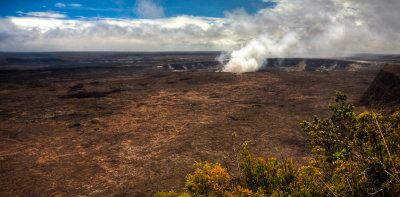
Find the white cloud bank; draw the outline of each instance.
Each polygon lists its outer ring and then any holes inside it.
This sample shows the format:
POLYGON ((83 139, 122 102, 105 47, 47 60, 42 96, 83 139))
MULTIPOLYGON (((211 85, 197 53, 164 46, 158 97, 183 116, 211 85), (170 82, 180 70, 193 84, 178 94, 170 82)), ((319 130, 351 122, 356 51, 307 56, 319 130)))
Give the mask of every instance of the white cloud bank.
POLYGON ((0 20, 0 51, 95 51, 165 51, 188 50, 219 50, 221 46, 227 46, 232 47, 232 44, 237 45, 231 39, 227 38, 232 32, 223 28, 228 23, 226 19, 183 16, 170 18, 130 20, 103 19, 95 20, 71 20, 50 18, 28 17, 10 17, 0 20))
MULTIPOLYGON (((276 0, 277 5, 273 8, 261 9, 257 14, 251 15, 242 10, 227 12, 225 18, 219 18, 184 16, 161 18, 164 14, 164 9, 156 4, 147 7, 142 5, 142 17, 151 19, 90 19, 82 20, 74 19, 46 18, 34 16, 0 18, 0 51, 80 51, 84 50, 93 51, 164 51, 195 50, 221 50, 234 51, 228 56, 231 61, 225 66, 225 71, 236 72, 245 72, 254 71, 262 67, 264 58, 273 57, 304 56, 337 56, 363 52, 372 53, 400 53, 400 21, 400 1, 393 0, 276 0), (155 9, 155 15, 151 15, 150 9, 155 9)), ((140 6, 140 2, 136 5, 137 11, 140 6)), ((142 2, 152 3, 152 1, 144 0, 142 2)))

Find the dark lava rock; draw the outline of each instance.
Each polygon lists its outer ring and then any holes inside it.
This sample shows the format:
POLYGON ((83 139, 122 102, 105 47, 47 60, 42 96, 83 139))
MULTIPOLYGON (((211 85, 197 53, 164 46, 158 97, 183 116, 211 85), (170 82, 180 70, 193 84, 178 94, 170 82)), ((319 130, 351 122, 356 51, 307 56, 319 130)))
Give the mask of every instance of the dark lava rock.
POLYGON ((115 90, 107 91, 101 91, 91 92, 81 91, 76 93, 70 94, 65 95, 60 97, 61 98, 99 98, 108 96, 109 94, 118 93, 116 92, 121 92, 124 90, 118 89, 113 89, 115 90))
POLYGON ((377 75, 373 82, 364 94, 360 100, 360 104, 373 108, 380 109, 390 108, 394 110, 396 109, 400 109, 400 65, 393 64, 395 65, 388 65, 383 68, 377 75))

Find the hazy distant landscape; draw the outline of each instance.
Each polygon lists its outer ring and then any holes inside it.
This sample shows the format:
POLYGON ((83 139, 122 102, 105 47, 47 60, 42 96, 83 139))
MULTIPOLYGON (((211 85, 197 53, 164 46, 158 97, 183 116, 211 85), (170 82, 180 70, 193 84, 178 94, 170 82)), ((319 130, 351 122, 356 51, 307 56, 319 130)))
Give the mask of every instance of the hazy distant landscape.
MULTIPOLYGON (((329 118, 327 105, 334 102, 334 90, 339 90, 348 94, 350 103, 355 104, 358 112, 370 108, 359 103, 361 99, 381 69, 386 65, 399 62, 398 56, 374 56, 334 59, 303 59, 299 58, 277 59, 268 59, 268 64, 258 72, 240 74, 221 72, 221 65, 215 59, 217 52, 153 53, 100 53, 0 53, 0 123, 1 139, 1 195, 29 195, 38 196, 60 195, 121 195, 148 196, 171 188, 182 192, 185 175, 193 171, 195 161, 222 162, 223 155, 232 150, 231 133, 236 131, 240 141, 249 140, 249 149, 255 154, 262 157, 293 158, 296 165, 306 164, 311 157, 305 134, 299 129, 299 122, 312 119, 315 114, 329 118)), ((377 110, 384 111, 394 109, 382 104, 377 110)))

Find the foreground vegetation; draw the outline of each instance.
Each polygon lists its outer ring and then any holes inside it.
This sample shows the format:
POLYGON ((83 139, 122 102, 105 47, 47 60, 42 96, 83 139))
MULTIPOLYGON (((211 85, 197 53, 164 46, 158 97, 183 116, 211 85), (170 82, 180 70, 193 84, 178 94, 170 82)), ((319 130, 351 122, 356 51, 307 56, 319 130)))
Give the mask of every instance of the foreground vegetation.
MULTIPOLYGON (((368 196, 372 195, 383 196, 400 196, 400 111, 396 111, 391 115, 386 117, 378 113, 365 112, 357 115, 353 112, 354 106, 346 104, 346 95, 336 91, 336 99, 337 105, 329 105, 329 109, 334 113, 330 119, 321 119, 316 116, 312 122, 303 121, 300 125, 302 129, 308 136, 308 141, 315 157, 307 166, 294 167, 292 160, 280 161, 274 158, 264 159, 254 157, 246 147, 246 143, 240 144, 239 148, 234 147, 233 153, 228 156, 230 163, 223 167, 218 163, 196 162, 197 169, 194 173, 186 176, 185 190, 189 193, 184 193, 178 196, 368 196), (238 166, 236 169, 228 166, 238 166)), ((154 195, 160 197, 173 197, 179 195, 172 190, 168 192, 160 192, 154 195)), ((233 137, 237 136, 234 132, 233 137)))

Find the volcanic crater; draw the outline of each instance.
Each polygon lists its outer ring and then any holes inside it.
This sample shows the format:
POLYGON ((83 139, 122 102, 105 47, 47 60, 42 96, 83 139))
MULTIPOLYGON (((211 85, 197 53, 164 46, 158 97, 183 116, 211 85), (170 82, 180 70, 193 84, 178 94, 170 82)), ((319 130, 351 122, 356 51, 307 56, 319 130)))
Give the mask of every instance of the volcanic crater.
MULTIPOLYGON (((334 90, 347 93, 349 102, 358 106, 355 110, 360 111, 370 108, 369 104, 379 102, 374 93, 378 91, 382 76, 375 78, 385 64, 399 60, 391 56, 381 56, 372 58, 330 59, 268 59, 260 72, 238 74, 221 72, 220 63, 214 60, 218 53, 48 53, 21 54, 5 53, 0 55, 0 138, 0 196, 150 196, 156 192, 172 189, 183 191, 185 175, 193 171, 195 161, 223 162, 223 156, 232 151, 232 131, 238 134, 237 141, 248 141, 248 148, 258 157, 292 158, 298 166, 310 161, 310 149, 306 142, 306 135, 299 129, 299 123, 304 120, 311 120, 314 115, 329 117, 328 103, 334 103, 334 90), (26 61, 32 57, 36 61, 26 61)), ((394 84, 393 95, 398 94, 399 85, 394 84)), ((399 100, 393 100, 391 105, 397 105, 399 100)), ((388 70, 396 70, 398 66, 393 66, 388 70)))

